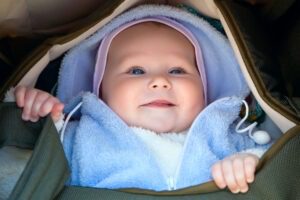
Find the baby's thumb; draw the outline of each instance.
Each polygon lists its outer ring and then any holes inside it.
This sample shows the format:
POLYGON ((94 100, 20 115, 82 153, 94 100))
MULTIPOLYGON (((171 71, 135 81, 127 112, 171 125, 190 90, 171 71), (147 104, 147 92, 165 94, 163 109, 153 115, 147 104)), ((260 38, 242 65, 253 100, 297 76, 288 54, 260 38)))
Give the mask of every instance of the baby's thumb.
POLYGON ((54 105, 52 110, 51 112, 51 116, 54 122, 58 122, 63 115, 63 111, 64 105, 62 103, 58 103, 54 105))

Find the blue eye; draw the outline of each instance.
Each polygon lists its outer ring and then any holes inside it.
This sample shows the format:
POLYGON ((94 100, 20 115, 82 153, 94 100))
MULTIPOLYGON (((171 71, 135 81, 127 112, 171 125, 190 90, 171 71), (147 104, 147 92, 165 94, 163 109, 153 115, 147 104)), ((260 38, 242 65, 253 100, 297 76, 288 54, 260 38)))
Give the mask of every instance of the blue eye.
POLYGON ((186 74, 186 71, 184 69, 180 68, 174 68, 170 70, 169 73, 172 74, 186 74))
POLYGON ((142 68, 138 67, 133 67, 127 72, 130 74, 134 75, 138 75, 145 74, 145 72, 142 68))

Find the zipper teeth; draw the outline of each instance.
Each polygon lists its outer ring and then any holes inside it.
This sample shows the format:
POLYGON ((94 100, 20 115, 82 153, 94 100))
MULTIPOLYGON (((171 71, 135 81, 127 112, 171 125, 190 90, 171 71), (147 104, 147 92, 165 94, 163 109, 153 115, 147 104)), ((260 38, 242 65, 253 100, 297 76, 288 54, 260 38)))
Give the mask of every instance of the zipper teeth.
POLYGON ((168 178, 168 189, 169 191, 174 190, 176 189, 175 185, 174 178, 172 178, 172 176, 168 178))
POLYGON ((189 130, 188 130, 186 134, 187 134, 186 139, 185 137, 184 145, 181 151, 179 161, 177 164, 177 169, 176 167, 174 178, 172 178, 173 188, 173 190, 176 190, 177 186, 177 181, 179 174, 182 164, 184 156, 183 156, 186 150, 188 141, 189 141, 189 138, 191 134, 190 135, 190 130, 192 130, 194 125, 192 125, 189 130))

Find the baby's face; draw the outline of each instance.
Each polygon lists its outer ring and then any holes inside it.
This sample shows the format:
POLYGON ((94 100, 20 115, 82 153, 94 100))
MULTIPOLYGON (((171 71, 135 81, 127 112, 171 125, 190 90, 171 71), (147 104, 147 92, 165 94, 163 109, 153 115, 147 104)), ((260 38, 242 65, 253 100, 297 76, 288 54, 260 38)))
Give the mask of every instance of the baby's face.
POLYGON ((151 22, 145 22, 131 27, 123 31, 114 38, 110 47, 107 60, 107 64, 101 86, 102 98, 128 125, 146 128, 160 133, 165 132, 179 132, 189 128, 196 116, 204 108, 204 99, 201 79, 197 69, 193 45, 182 34, 167 26, 151 22))

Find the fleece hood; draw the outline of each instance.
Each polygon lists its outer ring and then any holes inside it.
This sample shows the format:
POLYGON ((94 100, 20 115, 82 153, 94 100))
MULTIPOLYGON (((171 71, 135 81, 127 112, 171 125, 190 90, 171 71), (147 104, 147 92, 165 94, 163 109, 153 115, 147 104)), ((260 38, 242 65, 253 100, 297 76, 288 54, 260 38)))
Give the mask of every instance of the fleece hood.
POLYGON ((57 95, 62 102, 66 103, 75 96, 84 91, 92 92, 98 96, 99 87, 101 83, 105 69, 107 53, 111 42, 116 35, 127 28, 136 24, 148 21, 158 22, 171 27, 183 34, 193 45, 195 49, 196 62, 200 73, 204 90, 205 101, 207 105, 218 99, 229 96, 244 96, 248 94, 249 90, 238 65, 231 47, 227 38, 204 20, 184 10, 175 7, 158 5, 148 5, 134 8, 120 15, 112 20, 90 37, 77 45, 66 55, 63 61, 59 77, 57 95))
POLYGON ((145 22, 157 22, 168 26, 176 30, 186 37, 194 47, 196 62, 201 79, 204 92, 205 106, 207 103, 206 87, 206 83, 205 68, 203 62, 201 50, 199 43, 192 33, 186 28, 179 23, 172 19, 160 16, 154 17, 147 17, 126 23, 119 27, 117 29, 110 33, 105 37, 103 39, 98 50, 98 53, 94 72, 93 83, 93 93, 99 97, 99 91, 100 87, 103 77, 105 69, 109 48, 112 41, 119 33, 128 28, 134 25, 145 22))

